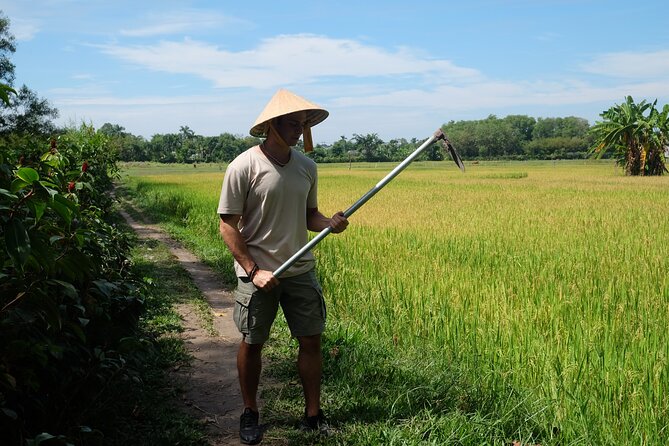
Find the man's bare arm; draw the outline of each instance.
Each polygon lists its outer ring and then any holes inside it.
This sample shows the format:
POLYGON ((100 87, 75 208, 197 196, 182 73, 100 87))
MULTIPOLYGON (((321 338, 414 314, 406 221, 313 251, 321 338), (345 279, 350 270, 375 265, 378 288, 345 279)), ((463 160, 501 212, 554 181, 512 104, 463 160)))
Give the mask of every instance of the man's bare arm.
POLYGON ((339 233, 344 231, 348 225, 348 221, 342 211, 335 213, 332 218, 327 218, 316 208, 309 208, 307 211, 307 227, 310 231, 319 232, 328 227, 332 227, 332 233, 339 233))
MULTIPOLYGON (((255 261, 249 252, 246 244, 238 228, 238 224, 241 217, 240 215, 223 214, 221 217, 219 228, 224 241, 235 259, 242 267, 246 271, 247 275, 251 273, 256 265, 255 261)), ((258 269, 252 279, 254 285, 262 290, 268 291, 279 284, 278 279, 273 276, 272 271, 258 269)))

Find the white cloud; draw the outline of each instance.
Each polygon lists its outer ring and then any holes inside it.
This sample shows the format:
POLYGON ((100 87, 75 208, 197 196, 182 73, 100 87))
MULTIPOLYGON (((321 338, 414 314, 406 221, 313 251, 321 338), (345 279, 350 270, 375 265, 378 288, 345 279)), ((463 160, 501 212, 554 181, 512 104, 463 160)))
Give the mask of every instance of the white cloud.
POLYGON ((108 122, 123 126, 131 133, 149 138, 154 134, 177 132, 181 125, 188 125, 198 134, 211 136, 226 132, 243 135, 247 134, 256 115, 267 98, 239 92, 234 94, 172 97, 149 96, 122 98, 107 95, 103 96, 73 96, 69 95, 53 100, 61 115, 60 124, 76 124, 80 121, 91 122, 94 126, 99 127, 108 122))
POLYGON ((215 29, 246 29, 252 26, 250 22, 233 17, 224 15, 214 11, 190 10, 184 10, 182 11, 173 11, 157 14, 150 14, 145 21, 149 23, 136 28, 128 29, 122 29, 120 32, 122 36, 141 37, 187 33, 215 29))
MULTIPOLYGON (((330 117, 314 131, 315 142, 333 143, 342 135, 377 133, 384 139, 399 137, 427 137, 442 124, 451 120, 483 118, 489 114, 515 108, 519 113, 534 116, 563 116, 565 112, 591 120, 614 102, 621 102, 627 94, 634 95, 635 99, 669 97, 669 85, 665 83, 637 83, 605 88, 598 88, 577 82, 553 83, 536 82, 516 83, 494 82, 482 82, 471 85, 458 87, 445 85, 430 90, 408 89, 370 95, 363 95, 364 88, 353 87, 353 96, 344 88, 339 95, 332 91, 323 96, 316 93, 317 87, 298 90, 302 94, 327 108, 331 112, 330 117)), ((87 95, 71 91, 53 99, 65 123, 78 118, 90 120, 98 127, 107 122, 117 123, 131 132, 148 138, 154 133, 175 133, 181 125, 189 125, 196 133, 210 136, 226 132, 245 135, 270 96, 267 91, 241 89, 233 93, 213 93, 209 95, 179 96, 148 96, 121 98, 110 95, 87 95)))
POLYGON ((361 94, 339 96, 331 102, 334 106, 352 109, 363 107, 376 107, 388 110, 404 110, 408 108, 417 107, 434 110, 448 110, 454 112, 473 110, 486 110, 522 106, 534 106, 555 107, 573 104, 589 104, 605 101, 621 101, 627 95, 643 98, 669 97, 669 83, 659 82, 644 82, 628 83, 607 87, 599 87, 580 81, 548 82, 535 81, 527 82, 482 81, 468 85, 459 86, 449 85, 440 85, 428 90, 414 89, 407 89, 378 94, 367 95, 361 94))
POLYGON ((77 80, 90 80, 94 79, 95 76, 91 74, 87 73, 79 73, 81 74, 76 74, 72 75, 72 79, 77 80))
MULTIPOLYGON (((409 89, 365 95, 363 85, 323 93, 318 86, 307 86, 296 91, 328 109, 331 116, 314 130, 315 142, 333 143, 342 135, 377 133, 384 140, 399 137, 427 137, 442 124, 452 119, 480 119, 492 113, 506 114, 505 110, 515 109, 518 113, 533 116, 580 116, 593 121, 601 111, 630 94, 637 99, 662 97, 669 98, 669 83, 630 83, 613 87, 599 88, 580 82, 549 83, 543 82, 512 83, 491 81, 462 86, 441 85, 431 90, 409 89)), ((149 137, 156 133, 175 133, 181 125, 189 125, 196 133, 209 136, 227 132, 245 135, 271 95, 267 90, 239 89, 233 92, 216 90, 207 95, 179 96, 143 96, 122 98, 107 94, 98 95, 72 91, 54 97, 54 103, 61 112, 62 123, 78 118, 91 120, 98 127, 107 122, 119 124, 134 134, 149 137)))
POLYGON ((205 96, 182 96, 178 97, 164 96, 146 96, 123 98, 112 96, 96 96, 72 95, 73 91, 59 91, 59 93, 66 93, 67 96, 59 99, 57 103, 68 106, 94 106, 98 107, 113 106, 129 107, 140 106, 165 106, 185 104, 196 105, 201 105, 209 103, 221 103, 221 97, 205 96))
POLYGON ((653 52, 624 52, 610 53, 597 56, 590 62, 583 65, 583 69, 589 73, 614 77, 652 79, 653 78, 662 78, 669 81, 669 50, 664 50, 653 52))
POLYGON ((358 77, 429 76, 452 82, 468 82, 480 76, 477 70, 457 66, 448 60, 417 57, 409 48, 400 48, 394 51, 389 51, 347 39, 336 39, 320 36, 304 35, 284 35, 263 40, 255 49, 236 52, 223 50, 214 45, 187 39, 180 42, 164 41, 154 45, 136 45, 132 46, 110 45, 101 48, 104 52, 125 61, 157 71, 191 74, 212 81, 216 87, 233 88, 240 87, 263 88, 281 85, 309 83, 325 77, 358 77))
POLYGON ((10 32, 13 34, 17 41, 28 41, 34 38, 36 34, 40 31, 40 26, 38 22, 33 20, 29 20, 18 18, 11 18, 10 28, 10 32))
POLYGON ((476 69, 458 66, 446 59, 436 59, 427 54, 408 48, 389 50, 364 44, 359 41, 301 34, 279 36, 263 40, 254 48, 241 51, 225 50, 215 45, 194 40, 164 41, 151 45, 124 46, 117 44, 100 47, 103 52, 136 66, 162 72, 188 74, 211 81, 211 94, 173 97, 163 96, 120 98, 104 91, 64 92, 56 102, 64 117, 72 114, 91 117, 99 125, 108 122, 118 123, 133 133, 148 136, 154 133, 174 132, 181 125, 188 125, 200 134, 213 135, 226 131, 244 134, 276 87, 285 86, 328 108, 332 116, 314 132, 316 142, 333 142, 342 135, 376 132, 383 138, 429 136, 439 125, 452 119, 480 119, 491 113, 505 113, 510 110, 534 116, 563 116, 565 112, 591 120, 609 105, 631 95, 638 99, 669 98, 669 81, 648 76, 649 72, 659 76, 669 74, 669 69, 663 68, 669 55, 662 52, 642 55, 632 61, 642 63, 650 70, 633 79, 631 67, 619 69, 618 73, 628 73, 623 82, 614 82, 615 78, 602 78, 599 74, 612 74, 608 68, 601 73, 593 68, 630 60, 630 54, 596 56, 585 72, 550 81, 489 79, 476 69))

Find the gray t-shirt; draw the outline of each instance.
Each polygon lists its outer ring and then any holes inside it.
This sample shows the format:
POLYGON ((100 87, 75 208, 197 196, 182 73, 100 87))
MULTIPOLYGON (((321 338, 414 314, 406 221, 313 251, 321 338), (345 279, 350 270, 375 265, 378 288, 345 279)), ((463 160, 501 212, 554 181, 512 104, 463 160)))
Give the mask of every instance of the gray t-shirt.
MULTIPOLYGON (((239 229, 251 255, 261 269, 274 271, 308 242, 308 234, 306 217, 308 208, 317 208, 317 170, 316 163, 302 153, 292 149, 289 162, 283 167, 275 165, 263 154, 258 146, 254 146, 241 154, 230 163, 225 172, 217 214, 241 215, 239 229)), ((314 257, 309 251, 285 272, 282 277, 294 276, 308 271, 314 267, 314 257)), ((245 271, 235 260, 235 270, 238 277, 247 276, 245 271)))

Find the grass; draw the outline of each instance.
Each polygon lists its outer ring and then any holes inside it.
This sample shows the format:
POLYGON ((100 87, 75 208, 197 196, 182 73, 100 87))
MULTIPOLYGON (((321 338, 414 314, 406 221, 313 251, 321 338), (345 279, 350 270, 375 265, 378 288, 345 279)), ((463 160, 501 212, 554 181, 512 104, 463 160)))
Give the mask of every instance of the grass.
MULTIPOLYGON (((448 163, 415 163, 354 215, 346 233, 325 239, 314 251, 329 307, 324 398, 340 434, 327 442, 334 444, 507 444, 515 440, 528 444, 667 444, 669 440, 669 274, 669 225, 664 215, 669 204, 669 178, 625 178, 610 162, 504 162, 469 165, 464 176, 448 163)), ((222 166, 129 166, 125 181, 142 207, 226 276, 230 274, 231 259, 217 233, 216 205, 223 175, 222 166)), ((271 347, 272 373, 284 386, 267 390, 268 417, 276 422, 278 433, 297 445, 303 440, 290 429, 291 419, 300 415, 300 395, 293 364, 295 346, 289 340, 283 323, 279 323, 271 347)), ((326 214, 345 208, 367 191, 394 166, 380 164, 320 165, 319 206, 326 214)))
MULTIPOLYGON (((169 377, 168 370, 189 363, 191 359, 179 334, 183 329, 181 319, 173 306, 178 303, 189 303, 206 310, 206 304, 187 274, 179 265, 165 245, 154 240, 138 241, 131 255, 135 273, 144 278, 148 288, 145 299, 145 312, 140 323, 140 329, 146 339, 153 340, 142 356, 143 367, 140 378, 133 382, 123 383, 123 392, 114 391, 107 397, 106 402, 95 415, 97 419, 93 423, 100 431, 89 434, 87 444, 102 444, 108 446, 135 444, 140 445, 206 445, 205 426, 182 410, 178 402, 182 392, 178 383, 169 377)), ((205 327, 208 321, 202 320, 205 327)))

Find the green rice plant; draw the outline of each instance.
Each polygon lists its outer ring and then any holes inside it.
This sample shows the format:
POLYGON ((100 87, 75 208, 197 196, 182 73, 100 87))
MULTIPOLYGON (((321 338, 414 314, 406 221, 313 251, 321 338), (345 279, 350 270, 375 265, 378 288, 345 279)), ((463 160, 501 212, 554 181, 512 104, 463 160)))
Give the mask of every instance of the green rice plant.
MULTIPOLYGON (((611 162, 576 161, 568 162, 496 162, 468 165, 464 176, 448 163, 415 163, 352 216, 348 231, 327 238, 314 249, 329 308, 330 332, 338 333, 341 327, 354 327, 356 343, 381 349, 390 358, 419 358, 416 368, 436 374, 447 364, 465 372, 464 385, 483 392, 490 406, 474 405, 465 417, 471 438, 458 430, 458 406, 442 406, 427 413, 426 405, 416 410, 431 422, 408 422, 409 413, 395 414, 388 408, 387 417, 371 431, 358 425, 345 425, 348 444, 447 442, 457 437, 462 444, 473 444, 523 441, 545 444, 669 444, 669 271, 668 178, 631 178, 622 176, 611 162), (523 414, 505 418, 505 401, 528 408, 523 414), (485 418, 486 429, 476 430, 476 416, 485 418), (497 435, 492 427, 503 426, 497 435)), ((173 173, 138 166, 127 171, 127 182, 146 209, 170 216, 167 220, 190 238, 202 238, 202 253, 223 268, 229 268, 229 256, 218 238, 215 210, 223 174, 218 166, 201 166, 193 176, 186 169, 173 173)), ((388 172, 393 165, 320 165, 319 208, 326 214, 348 207, 388 172)), ((393 392, 394 381, 389 379, 386 403, 399 397, 404 391, 393 392)), ((371 361, 384 373, 394 366, 371 361)))

